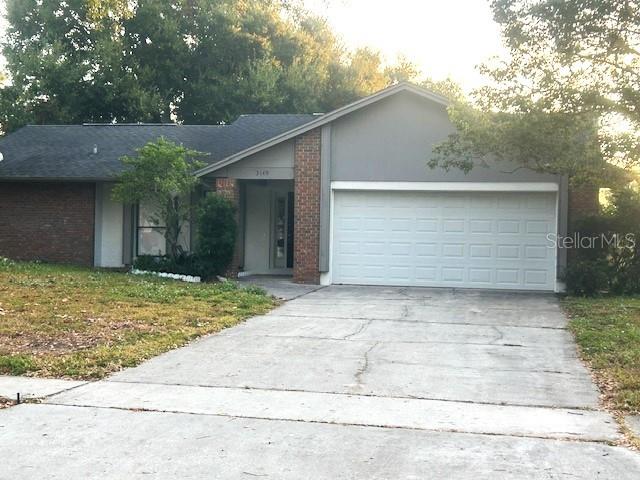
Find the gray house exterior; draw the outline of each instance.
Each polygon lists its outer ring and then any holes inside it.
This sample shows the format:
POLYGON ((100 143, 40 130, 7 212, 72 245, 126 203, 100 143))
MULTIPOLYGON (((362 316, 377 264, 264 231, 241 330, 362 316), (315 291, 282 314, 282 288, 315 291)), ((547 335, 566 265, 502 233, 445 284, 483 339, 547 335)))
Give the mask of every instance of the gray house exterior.
MULTIPOLYGON (((553 238, 567 233, 570 217, 597 209, 596 190, 569 193, 567 179, 495 162, 482 162, 468 174, 427 168, 431 149, 453 132, 444 98, 404 82, 325 115, 247 115, 228 126, 108 126, 26 127, 0 141, 0 150, 6 159, 0 163, 0 255, 74 262, 72 251, 57 259, 42 245, 39 252, 15 248, 22 228, 27 236, 38 230, 32 225, 26 229, 11 211, 39 220, 36 211, 46 199, 46 194, 29 210, 29 199, 20 193, 49 190, 55 204, 56 190, 81 185, 82 195, 93 198, 93 216, 83 212, 85 223, 91 223, 91 260, 86 250, 79 262, 104 267, 125 267, 137 253, 163 253, 162 234, 145 222, 145 206, 123 206, 111 200, 109 192, 121 167, 118 158, 160 135, 209 154, 208 165, 197 172, 205 191, 217 191, 237 204, 239 233, 231 275, 284 274, 304 283, 432 286, 556 291, 562 288, 558 280, 566 264, 566 251, 554 247, 553 238), (49 147, 56 128, 74 140, 68 145, 58 142, 53 149, 49 147)), ((82 221, 74 219, 66 204, 56 208, 65 215, 72 235, 82 221)), ((193 246, 193 226, 184 229, 183 244, 187 250, 193 246)), ((67 204, 74 205, 71 193, 67 204)))

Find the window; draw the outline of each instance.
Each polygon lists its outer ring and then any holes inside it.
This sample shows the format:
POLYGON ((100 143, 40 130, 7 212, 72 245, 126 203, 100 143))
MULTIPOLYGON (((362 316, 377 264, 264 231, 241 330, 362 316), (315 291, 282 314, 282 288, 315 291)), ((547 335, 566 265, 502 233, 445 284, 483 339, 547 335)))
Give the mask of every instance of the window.
POLYGON ((166 253, 165 226, 156 222, 156 218, 154 209, 147 205, 141 204, 138 206, 137 229, 137 255, 163 255, 166 253))

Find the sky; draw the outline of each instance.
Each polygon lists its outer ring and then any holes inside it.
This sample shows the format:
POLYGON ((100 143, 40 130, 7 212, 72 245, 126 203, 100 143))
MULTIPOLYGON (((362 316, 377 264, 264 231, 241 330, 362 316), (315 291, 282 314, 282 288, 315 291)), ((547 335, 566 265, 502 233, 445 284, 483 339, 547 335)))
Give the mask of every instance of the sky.
POLYGON ((450 77, 466 89, 480 86, 484 80, 474 67, 494 55, 505 55, 507 51, 502 47, 500 34, 497 24, 493 21, 488 0, 395 0, 391 1, 375 0, 305 0, 306 7, 326 17, 333 30, 342 37, 347 47, 351 49, 368 46, 380 51, 391 64, 398 55, 403 55, 419 67, 424 75, 438 80, 450 77))
MULTIPOLYGON (((325 17, 332 28, 343 40, 346 46, 351 49, 368 46, 380 51, 388 63, 393 63, 399 55, 403 55, 420 69, 423 75, 436 79, 452 78, 466 90, 482 85, 483 80, 475 67, 493 55, 503 55, 505 52, 501 45, 501 37, 497 26, 492 19, 488 0, 373 0, 303 0, 308 9, 325 17)), ((4 26, 0 19, 0 38, 4 33, 4 26)), ((3 9, 5 0, 0 0, 0 13, 3 9)))

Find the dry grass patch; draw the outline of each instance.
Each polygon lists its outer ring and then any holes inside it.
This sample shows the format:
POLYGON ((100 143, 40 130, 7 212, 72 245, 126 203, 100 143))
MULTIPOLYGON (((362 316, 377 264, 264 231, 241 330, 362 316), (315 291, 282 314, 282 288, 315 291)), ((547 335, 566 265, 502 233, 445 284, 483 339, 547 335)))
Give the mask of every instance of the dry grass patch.
POLYGON ((231 282, 212 284, 190 284, 152 277, 66 266, 0 261, 0 374, 96 379, 125 367, 133 366, 148 358, 181 345, 201 335, 212 333, 233 325, 250 316, 267 312, 275 305, 275 301, 258 288, 244 289, 231 282))
POLYGON ((627 415, 640 413, 640 297, 624 297, 608 296, 596 298, 587 298, 569 297, 564 302, 564 306, 570 318, 570 327, 574 334, 582 356, 591 368, 602 394, 605 407, 613 414, 620 423, 629 444, 636 448, 640 448, 640 438, 635 438, 624 424, 623 418, 627 415))
POLYGON ((640 297, 603 297, 601 298, 569 298, 565 300, 564 305, 570 317, 570 328, 574 333, 582 354, 599 378, 601 389, 606 396, 606 400, 616 409, 628 413, 640 413, 640 297))

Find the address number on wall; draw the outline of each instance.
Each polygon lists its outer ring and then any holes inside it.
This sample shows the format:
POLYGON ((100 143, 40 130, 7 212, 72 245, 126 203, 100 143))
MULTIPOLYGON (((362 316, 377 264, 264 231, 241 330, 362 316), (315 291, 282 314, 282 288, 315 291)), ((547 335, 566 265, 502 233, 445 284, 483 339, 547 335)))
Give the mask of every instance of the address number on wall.
POLYGON ((269 170, 267 169, 257 169, 256 172, 256 177, 268 177, 269 175, 269 170))

